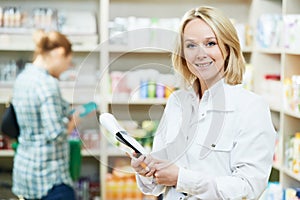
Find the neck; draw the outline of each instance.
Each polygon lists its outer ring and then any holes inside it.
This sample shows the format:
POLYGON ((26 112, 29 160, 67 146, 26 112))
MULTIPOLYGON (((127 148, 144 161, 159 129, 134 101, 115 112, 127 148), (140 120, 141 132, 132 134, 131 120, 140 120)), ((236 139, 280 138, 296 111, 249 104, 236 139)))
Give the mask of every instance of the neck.
POLYGON ((201 99, 203 94, 204 94, 205 90, 207 90, 208 89, 205 81, 201 81, 200 79, 196 79, 194 82, 193 86, 196 93, 198 94, 199 98, 200 99, 201 99))
POLYGON ((35 60, 33 62, 34 65, 40 68, 42 68, 48 71, 50 75, 51 74, 52 76, 51 66, 50 68, 49 64, 47 64, 46 60, 40 55, 38 56, 37 56, 35 60))
POLYGON ((48 70, 49 67, 48 66, 44 59, 43 60, 42 56, 37 56, 35 60, 33 62, 34 65, 38 67, 43 68, 47 70, 48 70))
POLYGON ((202 80, 203 79, 196 79, 194 83, 194 90, 199 94, 199 98, 201 98, 205 91, 211 87, 216 83, 222 79, 222 77, 218 76, 218 78, 202 80))

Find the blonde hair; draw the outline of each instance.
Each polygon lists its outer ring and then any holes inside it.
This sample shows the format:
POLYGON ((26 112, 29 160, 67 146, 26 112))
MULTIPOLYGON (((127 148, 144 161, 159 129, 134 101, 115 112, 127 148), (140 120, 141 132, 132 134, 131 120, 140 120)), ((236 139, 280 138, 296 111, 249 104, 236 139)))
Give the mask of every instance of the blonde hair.
POLYGON ((67 56, 68 55, 72 52, 71 42, 68 40, 66 36, 56 31, 52 31, 48 32, 47 33, 42 30, 37 30, 33 35, 33 39, 35 43, 35 49, 33 57, 33 61, 39 55, 44 55, 48 53, 50 51, 54 49, 59 47, 63 47, 65 51, 65 55, 67 56))
POLYGON ((187 66, 187 63, 184 57, 183 42, 183 33, 187 23, 194 19, 198 18, 203 20, 205 22, 211 27, 215 34, 220 48, 223 55, 225 59, 224 68, 224 79, 227 84, 234 85, 242 83, 243 76, 245 69, 245 64, 243 55, 241 49, 236 30, 230 20, 222 13, 217 9, 212 7, 202 6, 195 9, 191 9, 183 16, 179 30, 177 41, 174 52, 172 55, 172 60, 175 70, 179 72, 183 76, 185 85, 187 86, 192 84, 196 79, 195 75, 190 72, 187 66))

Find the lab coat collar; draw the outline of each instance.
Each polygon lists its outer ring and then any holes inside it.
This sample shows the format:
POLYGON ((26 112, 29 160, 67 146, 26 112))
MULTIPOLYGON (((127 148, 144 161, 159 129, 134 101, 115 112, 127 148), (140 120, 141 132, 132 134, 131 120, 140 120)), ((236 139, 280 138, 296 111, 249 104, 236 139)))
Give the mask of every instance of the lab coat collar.
MULTIPOLYGON (((202 102, 207 104, 207 110, 222 111, 226 112, 227 111, 234 111, 235 109, 234 100, 231 98, 233 98, 232 87, 234 87, 235 86, 231 86, 226 83, 225 83, 224 79, 221 79, 211 87, 207 90, 204 93, 201 99, 202 102)), ((188 95, 189 95, 193 103, 198 103, 198 99, 197 95, 194 90, 191 87, 189 91, 188 90, 188 95)))

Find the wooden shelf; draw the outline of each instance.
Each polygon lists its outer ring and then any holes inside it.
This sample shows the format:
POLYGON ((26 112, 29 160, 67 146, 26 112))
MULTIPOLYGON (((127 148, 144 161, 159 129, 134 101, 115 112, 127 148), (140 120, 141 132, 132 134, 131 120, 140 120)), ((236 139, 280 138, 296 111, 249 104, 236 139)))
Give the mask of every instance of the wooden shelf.
POLYGON ((266 54, 280 54, 284 51, 283 50, 279 49, 274 49, 262 48, 258 48, 253 51, 266 54))
POLYGON ((288 110, 284 110, 284 114, 288 115, 289 116, 300 119, 300 113, 298 113, 288 110))
POLYGON ((85 157, 100 157, 101 155, 101 154, 100 150, 83 149, 81 151, 82 156, 85 157))
POLYGON ((299 173, 297 174, 288 169, 284 167, 282 167, 282 171, 287 175, 296 180, 300 182, 300 174, 299 173))
POLYGON ((273 163, 273 166, 272 167, 277 170, 280 171, 282 167, 281 166, 279 163, 273 163))

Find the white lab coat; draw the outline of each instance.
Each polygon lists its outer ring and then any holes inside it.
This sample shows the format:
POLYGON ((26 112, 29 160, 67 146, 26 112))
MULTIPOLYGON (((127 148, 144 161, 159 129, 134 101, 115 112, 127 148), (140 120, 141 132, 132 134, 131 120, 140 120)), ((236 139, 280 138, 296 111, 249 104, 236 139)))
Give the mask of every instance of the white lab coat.
POLYGON ((168 100, 162 119, 157 131, 154 139, 152 156, 162 159, 170 160, 175 163, 179 168, 179 173, 176 187, 166 187, 155 183, 151 178, 147 178, 137 175, 137 181, 142 193, 157 195, 164 193, 164 199, 170 200, 183 199, 184 195, 181 193, 188 193, 187 199, 257 199, 266 188, 272 165, 276 134, 271 119, 269 107, 263 99, 257 95, 244 89, 241 85, 230 86, 221 80, 204 93, 200 103, 194 91, 179 90, 173 93, 168 100))

